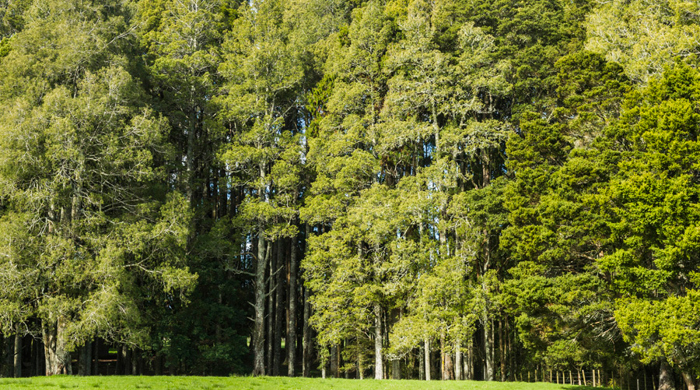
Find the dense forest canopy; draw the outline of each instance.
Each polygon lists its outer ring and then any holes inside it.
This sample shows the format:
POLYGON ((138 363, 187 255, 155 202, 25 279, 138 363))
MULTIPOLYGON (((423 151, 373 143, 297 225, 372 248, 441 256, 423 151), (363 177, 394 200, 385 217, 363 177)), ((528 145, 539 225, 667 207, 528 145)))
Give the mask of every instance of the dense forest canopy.
POLYGON ((75 373, 332 376, 353 378, 522 380, 549 381, 627 387, 634 376, 643 371, 645 389, 694 388, 700 373, 700 95, 700 4, 687 0, 181 0, 0 0, 0 322, 3 376, 75 373))

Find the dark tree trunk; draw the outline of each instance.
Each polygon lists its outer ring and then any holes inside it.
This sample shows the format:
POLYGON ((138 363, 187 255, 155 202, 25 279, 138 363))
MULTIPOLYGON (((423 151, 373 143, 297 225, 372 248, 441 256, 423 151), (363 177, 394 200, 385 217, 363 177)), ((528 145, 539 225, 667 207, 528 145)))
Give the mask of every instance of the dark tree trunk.
POLYGON ((121 346, 116 346, 117 352, 117 358, 115 368, 114 375, 122 375, 123 373, 124 367, 123 369, 124 361, 124 356, 122 355, 122 351, 121 346))
POLYGON ((281 367, 283 358, 281 348, 281 342, 285 316, 284 293, 285 289, 284 284, 286 264, 285 258, 285 240, 280 238, 278 242, 277 265, 275 270, 277 283, 276 282, 275 317, 274 329, 273 350, 274 355, 273 372, 274 377, 281 375, 281 367))
POLYGON ((297 257, 297 238, 296 236, 292 238, 290 248, 290 272, 289 279, 288 302, 288 312, 289 318, 286 341, 286 345, 288 356, 288 377, 295 377, 296 353, 296 348, 297 334, 296 330, 297 324, 296 320, 297 316, 297 288, 296 283, 298 270, 297 257))
POLYGON ((254 330, 252 341, 254 357, 254 365, 253 376, 265 375, 264 352, 265 342, 264 338, 265 320, 264 316, 265 306, 265 279, 267 259, 266 260, 265 241, 263 235, 264 230, 261 224, 258 228, 259 236, 257 240, 257 252, 255 278, 255 302, 254 309, 255 313, 254 330))
POLYGON ((127 346, 123 346, 122 348, 123 366, 123 374, 126 375, 131 375, 131 351, 127 346))
MULTIPOLYGON (((303 325, 302 348, 302 373, 303 377, 309 377, 310 373, 312 345, 311 334, 311 329, 309 325, 309 320, 311 313, 311 309, 309 300, 310 294, 308 288, 304 287, 303 325)), ((305 239, 307 243, 310 237, 311 231, 308 222, 305 226, 305 239)), ((308 249, 305 247, 305 253, 308 254, 308 249)))
POLYGON ((19 324, 16 324, 16 332, 14 338, 14 377, 18 378, 22 377, 22 338, 21 329, 19 324))
POLYGON ((2 377, 13 377, 14 373, 14 338, 3 337, 3 364, 2 377))
POLYGON ((399 359, 395 359, 393 360, 392 361, 392 379, 396 380, 400 380, 401 378, 401 366, 400 361, 399 359))
POLYGON ((99 368, 99 338, 95 338, 93 344, 93 364, 92 371, 93 375, 100 375, 99 368))
POLYGON ((84 346, 80 348, 79 364, 78 369, 78 375, 83 376, 89 376, 91 368, 91 361, 92 343, 87 341, 84 346))
POLYGON ((270 269, 268 278, 267 305, 267 355, 267 363, 266 361, 268 375, 273 374, 274 352, 274 335, 275 315, 276 315, 274 303, 276 283, 277 281, 275 273, 277 266, 276 257, 273 252, 272 242, 268 243, 267 255, 270 269))

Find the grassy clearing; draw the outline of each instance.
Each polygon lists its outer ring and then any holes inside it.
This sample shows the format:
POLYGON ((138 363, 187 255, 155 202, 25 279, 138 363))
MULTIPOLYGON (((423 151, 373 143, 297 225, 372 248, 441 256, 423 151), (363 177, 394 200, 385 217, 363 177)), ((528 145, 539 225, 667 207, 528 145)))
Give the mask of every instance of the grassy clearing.
POLYGON ((437 381, 378 381, 370 380, 318 379, 271 377, 155 377, 135 376, 113 377, 74 377, 58 376, 56 377, 39 377, 23 379, 0 379, 0 389, 7 389, 112 389, 116 390, 129 389, 173 390, 212 390, 225 389, 248 390, 294 390, 298 389, 323 390, 448 390, 456 389, 470 390, 593 390, 593 388, 545 383, 531 383, 517 382, 507 383, 493 382, 451 381, 447 382, 437 381))

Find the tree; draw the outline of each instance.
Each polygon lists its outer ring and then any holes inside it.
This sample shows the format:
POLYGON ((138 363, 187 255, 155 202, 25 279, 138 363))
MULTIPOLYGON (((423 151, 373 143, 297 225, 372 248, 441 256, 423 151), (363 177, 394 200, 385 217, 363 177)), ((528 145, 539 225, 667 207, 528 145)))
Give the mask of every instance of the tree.
MULTIPOLYGON (((71 373, 69 351, 95 336, 132 345, 144 345, 146 334, 141 310, 144 287, 157 287, 171 294, 186 293, 196 280, 183 263, 183 224, 187 223, 188 215, 176 212, 182 200, 177 197, 153 197, 154 183, 159 174, 158 164, 167 155, 166 124, 145 105, 141 85, 128 73, 129 65, 121 55, 130 45, 123 34, 128 24, 129 10, 121 5, 87 4, 79 0, 33 5, 26 12, 26 28, 12 38, 12 51, 3 59, 3 85, 0 96, 5 106, 14 108, 3 112, 0 169, 8 213, 3 222, 9 227, 2 240, 7 244, 5 276, 24 283, 24 294, 31 292, 31 313, 41 319, 47 374, 71 373), (76 7, 83 9, 81 13, 62 12, 76 7), (27 235, 35 238, 26 242, 17 241, 27 235)), ((3 299, 17 302, 23 296, 6 290, 3 299)), ((15 311, 7 321, 23 321, 23 313, 15 311)))
MULTIPOLYGON (((686 65, 679 63, 657 79, 652 79, 647 88, 630 93, 625 100, 620 120, 605 133, 614 157, 613 171, 608 185, 600 191, 600 199, 614 248, 598 261, 600 268, 608 274, 613 288, 620 296, 615 308, 615 316, 625 337, 644 360, 661 362, 662 371, 667 370, 666 361, 681 371, 688 386, 693 388, 698 374, 695 357, 697 352, 696 317, 690 313, 697 301, 694 271, 698 266, 695 211, 698 185, 695 173, 699 146, 697 140, 697 123, 700 118, 695 100, 698 92, 698 72, 686 65)), ((660 388, 672 387, 670 383, 661 383, 660 388)))
MULTIPOLYGON (((241 5, 240 14, 224 44, 224 60, 219 69, 226 82, 221 100, 230 131, 236 136, 221 157, 250 189, 243 207, 242 216, 257 235, 257 246, 255 288, 254 375, 264 375, 264 317, 266 254, 265 240, 297 235, 290 225, 285 231, 266 230, 277 220, 291 221, 296 212, 282 198, 277 208, 272 202, 276 189, 271 174, 284 172, 275 171, 275 164, 281 157, 287 147, 292 148, 298 144, 298 139, 288 131, 285 121, 295 104, 295 92, 302 78, 302 69, 292 45, 287 42, 289 32, 283 21, 283 4, 278 1, 262 1, 241 5)), ((271 269, 272 275, 278 271, 271 269)))

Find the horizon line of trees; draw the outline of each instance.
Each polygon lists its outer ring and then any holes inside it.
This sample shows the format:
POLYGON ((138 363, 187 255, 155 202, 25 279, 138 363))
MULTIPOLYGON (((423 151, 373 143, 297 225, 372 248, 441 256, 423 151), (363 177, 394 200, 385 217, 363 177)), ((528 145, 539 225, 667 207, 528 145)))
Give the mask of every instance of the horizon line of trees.
POLYGON ((700 374, 700 191, 699 96, 700 5, 683 0, 253 0, 0 0, 0 334, 2 376, 106 373, 227 375, 235 374, 412 379, 546 380, 623 387, 633 373, 652 372, 649 389, 693 389, 700 374))

